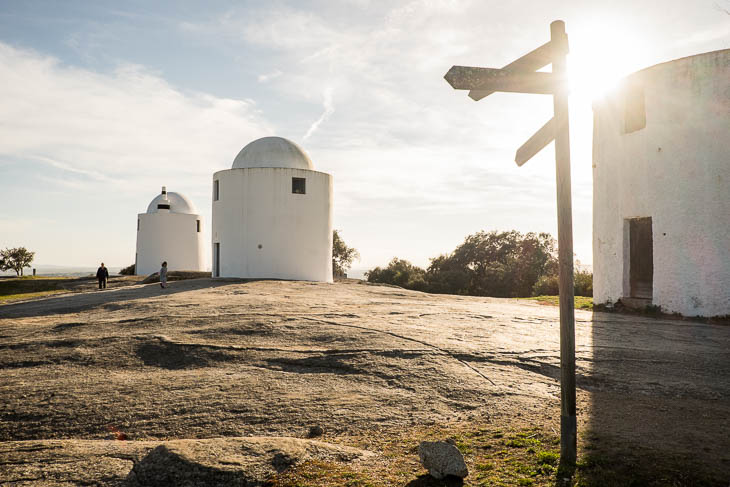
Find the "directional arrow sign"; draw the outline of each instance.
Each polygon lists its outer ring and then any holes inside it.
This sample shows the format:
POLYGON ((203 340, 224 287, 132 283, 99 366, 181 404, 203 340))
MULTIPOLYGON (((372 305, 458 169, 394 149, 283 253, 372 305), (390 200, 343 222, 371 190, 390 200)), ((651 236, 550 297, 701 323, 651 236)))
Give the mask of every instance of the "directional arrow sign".
POLYGON ((542 127, 516 151, 515 161, 519 167, 521 166, 530 159, 551 142, 555 139, 555 135, 556 131, 554 119, 552 118, 542 127))
MULTIPOLYGON (((552 45, 549 40, 548 42, 502 68, 506 71, 533 72, 542 68, 552 62, 552 45)), ((493 93, 495 91, 473 90, 467 95, 471 98, 477 101, 493 93)))
POLYGON ((556 77, 552 73, 538 72, 517 72, 499 69, 461 66, 453 66, 444 77, 449 84, 455 89, 513 92, 543 94, 553 94, 558 91, 559 85, 556 77))
POLYGON ((516 153, 515 161, 520 166, 551 142, 555 140, 559 268, 560 336, 561 430, 560 465, 574 465, 576 460, 577 436, 576 399, 573 246, 568 99, 566 57, 568 50, 568 40, 563 21, 555 21, 550 24, 551 40, 501 69, 458 66, 453 66, 443 78, 455 89, 470 90, 469 97, 478 100, 496 91, 544 94, 553 94, 554 117, 533 135, 516 153), (552 73, 536 71, 552 63, 552 73))

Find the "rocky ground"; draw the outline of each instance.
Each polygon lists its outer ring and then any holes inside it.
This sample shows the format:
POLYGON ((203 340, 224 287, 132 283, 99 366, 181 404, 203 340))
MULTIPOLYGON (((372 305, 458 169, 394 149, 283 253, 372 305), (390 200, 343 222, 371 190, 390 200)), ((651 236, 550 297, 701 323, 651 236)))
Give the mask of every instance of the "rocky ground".
MULTIPOLYGON (((559 432, 559 309, 528 301, 425 294, 350 280, 332 283, 195 279, 170 283, 170 288, 137 284, 0 306, 0 483, 4 485, 154 485, 159 471, 182 471, 180 465, 196 465, 192 470, 226 485, 258 485, 296 463, 312 459, 358 463, 365 469, 383 462, 382 452, 352 447, 368 437, 384 438, 429 426, 495 423, 537 425, 559 432), (325 434, 310 434, 311 426, 319 426, 325 434)), ((581 452, 608 446, 675 460, 720 486, 730 481, 730 326, 576 311, 576 345, 581 452)))

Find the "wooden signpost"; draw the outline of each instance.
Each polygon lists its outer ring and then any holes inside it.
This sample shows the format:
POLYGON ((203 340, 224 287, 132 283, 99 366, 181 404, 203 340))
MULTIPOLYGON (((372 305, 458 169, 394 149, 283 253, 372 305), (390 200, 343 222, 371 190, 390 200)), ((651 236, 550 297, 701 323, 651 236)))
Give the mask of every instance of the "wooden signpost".
POLYGON ((566 79, 566 56, 568 52, 568 41, 564 21, 553 21, 551 25, 551 40, 501 69, 454 66, 445 75, 446 81, 455 89, 470 90, 469 96, 476 101, 498 91, 543 94, 553 94, 554 116, 516 151, 515 161, 520 167, 549 143, 555 140, 559 263, 561 396, 561 464, 574 464, 576 460, 576 399, 575 366, 574 292, 570 158, 568 110, 568 91, 566 79), (535 72, 548 64, 552 64, 552 73, 535 72))

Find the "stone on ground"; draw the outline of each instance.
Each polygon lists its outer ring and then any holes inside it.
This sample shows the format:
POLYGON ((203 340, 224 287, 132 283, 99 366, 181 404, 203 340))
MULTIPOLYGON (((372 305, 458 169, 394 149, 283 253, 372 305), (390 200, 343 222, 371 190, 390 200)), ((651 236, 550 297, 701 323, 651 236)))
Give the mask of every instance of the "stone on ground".
POLYGON ((421 464, 428 470, 430 475, 437 479, 442 479, 450 475, 462 478, 468 476, 468 470, 461 453, 455 445, 445 442, 429 442, 425 441, 420 443, 419 448, 419 456, 421 464))

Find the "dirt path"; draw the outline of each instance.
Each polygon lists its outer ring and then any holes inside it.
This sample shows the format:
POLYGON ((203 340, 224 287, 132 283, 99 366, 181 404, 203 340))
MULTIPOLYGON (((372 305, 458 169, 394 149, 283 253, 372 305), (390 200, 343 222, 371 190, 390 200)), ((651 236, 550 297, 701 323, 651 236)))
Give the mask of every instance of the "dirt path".
MULTIPOLYGON (((131 441, 256 436, 305 437, 311 425, 322 425, 328 438, 401 430, 420 425, 505 418, 556 425, 559 414, 559 362, 558 309, 524 301, 426 294, 350 281, 329 284, 271 281, 243 282, 203 279, 173 282, 165 291, 154 285, 140 285, 0 306, 0 363, 3 379, 0 389, 0 482, 21 480, 21 468, 6 460, 22 444, 15 441, 111 439, 110 425, 126 433, 131 441)), ((667 452, 709 469, 730 471, 730 327, 576 311, 576 338, 580 434, 583 439, 667 452)), ((105 484, 115 485, 130 471, 130 461, 114 460, 113 475, 104 469, 105 484)), ((32 464, 32 452, 24 456, 32 464)))

